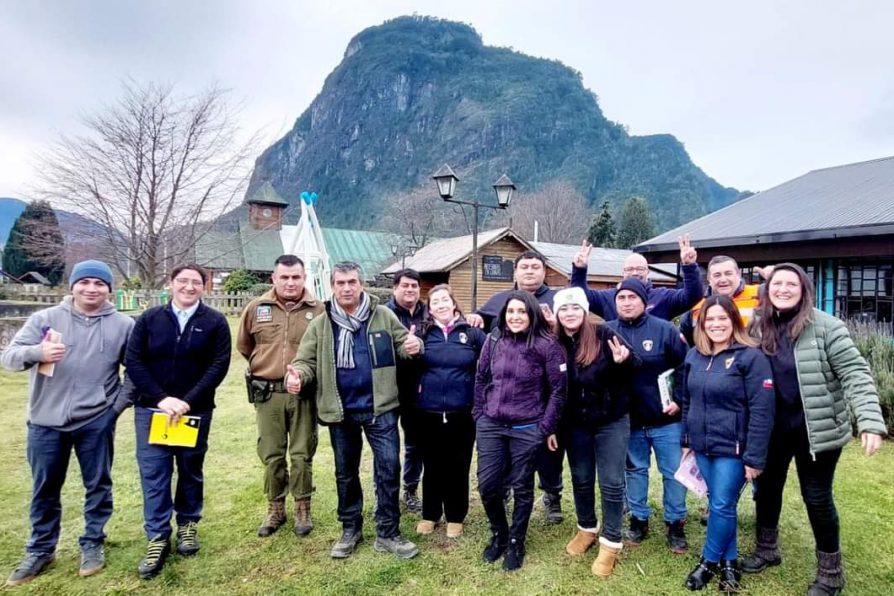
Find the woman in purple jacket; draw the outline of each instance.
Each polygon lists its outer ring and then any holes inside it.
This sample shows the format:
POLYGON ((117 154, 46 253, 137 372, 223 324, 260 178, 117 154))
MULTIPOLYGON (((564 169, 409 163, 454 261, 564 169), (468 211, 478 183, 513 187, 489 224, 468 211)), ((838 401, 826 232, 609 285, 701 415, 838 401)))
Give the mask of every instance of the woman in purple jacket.
POLYGON ((508 571, 519 569, 524 561, 526 532, 534 501, 534 462, 537 449, 544 440, 552 451, 557 447, 555 435, 565 398, 567 369, 565 351, 552 334, 535 298, 528 292, 512 291, 500 313, 497 329, 491 333, 483 348, 476 377, 473 416, 475 420, 478 451, 478 489, 492 530, 492 539, 483 554, 485 561, 494 562, 506 553, 502 568, 508 571), (506 487, 513 490, 514 505, 511 523, 507 520, 504 499, 506 487))

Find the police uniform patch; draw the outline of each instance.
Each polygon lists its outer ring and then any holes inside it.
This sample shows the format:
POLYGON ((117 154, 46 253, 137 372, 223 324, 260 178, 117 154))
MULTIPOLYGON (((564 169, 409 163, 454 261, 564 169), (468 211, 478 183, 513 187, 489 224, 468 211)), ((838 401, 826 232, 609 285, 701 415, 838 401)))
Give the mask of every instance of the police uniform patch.
POLYGON ((266 305, 261 305, 257 307, 256 314, 256 322, 262 323, 263 322, 268 322, 272 321, 273 317, 273 313, 272 306, 266 305))
POLYGON ((735 359, 735 357, 728 357, 724 362, 725 368, 728 369, 731 367, 735 359))
POLYGON ((462 331, 459 335, 459 340, 462 344, 466 344, 468 341, 468 337, 466 333, 462 331))
POLYGON ((653 341, 648 339, 642 341, 642 345, 643 349, 647 352, 651 351, 654 345, 653 341))
POLYGON ((314 316, 313 312, 309 311, 307 313, 306 311, 305 317, 307 320, 311 320, 315 317, 314 316))

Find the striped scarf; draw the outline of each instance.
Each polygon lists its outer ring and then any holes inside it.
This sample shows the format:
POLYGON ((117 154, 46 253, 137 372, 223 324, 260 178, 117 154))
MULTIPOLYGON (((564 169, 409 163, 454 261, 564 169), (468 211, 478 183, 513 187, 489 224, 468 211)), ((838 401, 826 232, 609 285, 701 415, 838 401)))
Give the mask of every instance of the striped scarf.
POLYGON ((355 365, 353 353, 354 335, 369 318, 371 314, 371 302, 368 294, 363 292, 358 306, 353 314, 347 314, 338 303, 336 299, 331 302, 331 317, 333 321, 339 328, 339 339, 337 355, 337 368, 354 369, 355 365))

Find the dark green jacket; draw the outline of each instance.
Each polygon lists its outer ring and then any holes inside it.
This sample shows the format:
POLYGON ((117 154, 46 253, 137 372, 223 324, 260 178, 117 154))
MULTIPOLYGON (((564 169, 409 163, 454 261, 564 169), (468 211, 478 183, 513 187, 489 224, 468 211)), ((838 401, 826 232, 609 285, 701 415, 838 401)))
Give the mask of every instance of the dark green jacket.
MULTIPOLYGON (((317 316, 310 323, 300 343, 293 365, 299 371, 302 387, 316 380, 316 397, 318 417, 321 423, 327 424, 343 422, 344 416, 343 403, 337 389, 335 355, 335 339, 330 315, 331 301, 326 301, 325 306, 325 316, 317 316)), ((374 344, 382 346, 383 334, 390 338, 391 357, 390 364, 382 366, 376 362, 372 362, 372 377, 374 415, 380 415, 399 406, 395 363, 398 359, 411 359, 403 347, 409 333, 391 310, 381 305, 375 296, 370 295, 372 313, 368 321, 367 332, 370 336, 370 353, 375 353, 374 344)))
POLYGON ((879 404, 879 396, 869 366, 856 347, 845 325, 841 320, 815 308, 813 322, 805 328, 797 339, 794 350, 801 396, 812 454, 844 447, 852 438, 852 429, 848 411, 848 405, 856 421, 858 432, 886 435, 886 428, 879 404))

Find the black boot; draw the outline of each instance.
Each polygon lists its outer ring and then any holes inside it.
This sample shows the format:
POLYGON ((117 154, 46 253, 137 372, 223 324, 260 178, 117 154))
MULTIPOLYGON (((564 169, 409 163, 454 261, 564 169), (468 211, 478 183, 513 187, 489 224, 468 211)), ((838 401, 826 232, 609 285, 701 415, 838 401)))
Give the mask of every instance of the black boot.
POLYGON ((841 555, 840 551, 833 553, 827 553, 816 550, 817 562, 817 572, 815 580, 808 589, 807 596, 836 596, 840 594, 844 584, 844 578, 841 560, 841 555))
POLYGON ((739 568, 737 560, 722 560, 720 566, 720 570, 718 590, 725 593, 730 594, 738 593, 741 589, 740 579, 742 574, 739 568))
POLYGON ((638 546, 646 538, 648 531, 648 520, 641 520, 632 515, 631 514, 629 521, 629 528, 624 536, 624 543, 630 546, 638 546))
POLYGON ((687 539, 685 533, 685 520, 681 520, 669 523, 666 522, 667 532, 667 542, 671 551, 676 554, 684 554, 688 553, 689 548, 687 539))
POLYGON ((770 528, 758 527, 757 531, 756 548, 753 554, 743 557, 741 561, 741 570, 747 573, 759 573, 768 567, 779 565, 782 561, 781 554, 778 547, 778 528, 770 528))
POLYGON ((523 564, 525 556, 525 544, 523 539, 511 538, 508 545, 503 563, 503 569, 506 571, 514 571, 520 568, 523 564))
POLYGON ((483 552, 483 558, 487 563, 492 563, 498 560, 503 554, 506 551, 508 543, 508 535, 501 533, 493 533, 490 542, 483 552))
POLYGON ((689 591, 695 591, 704 589, 710 581, 719 571, 719 564, 706 561, 702 556, 698 564, 688 576, 683 584, 689 591))

